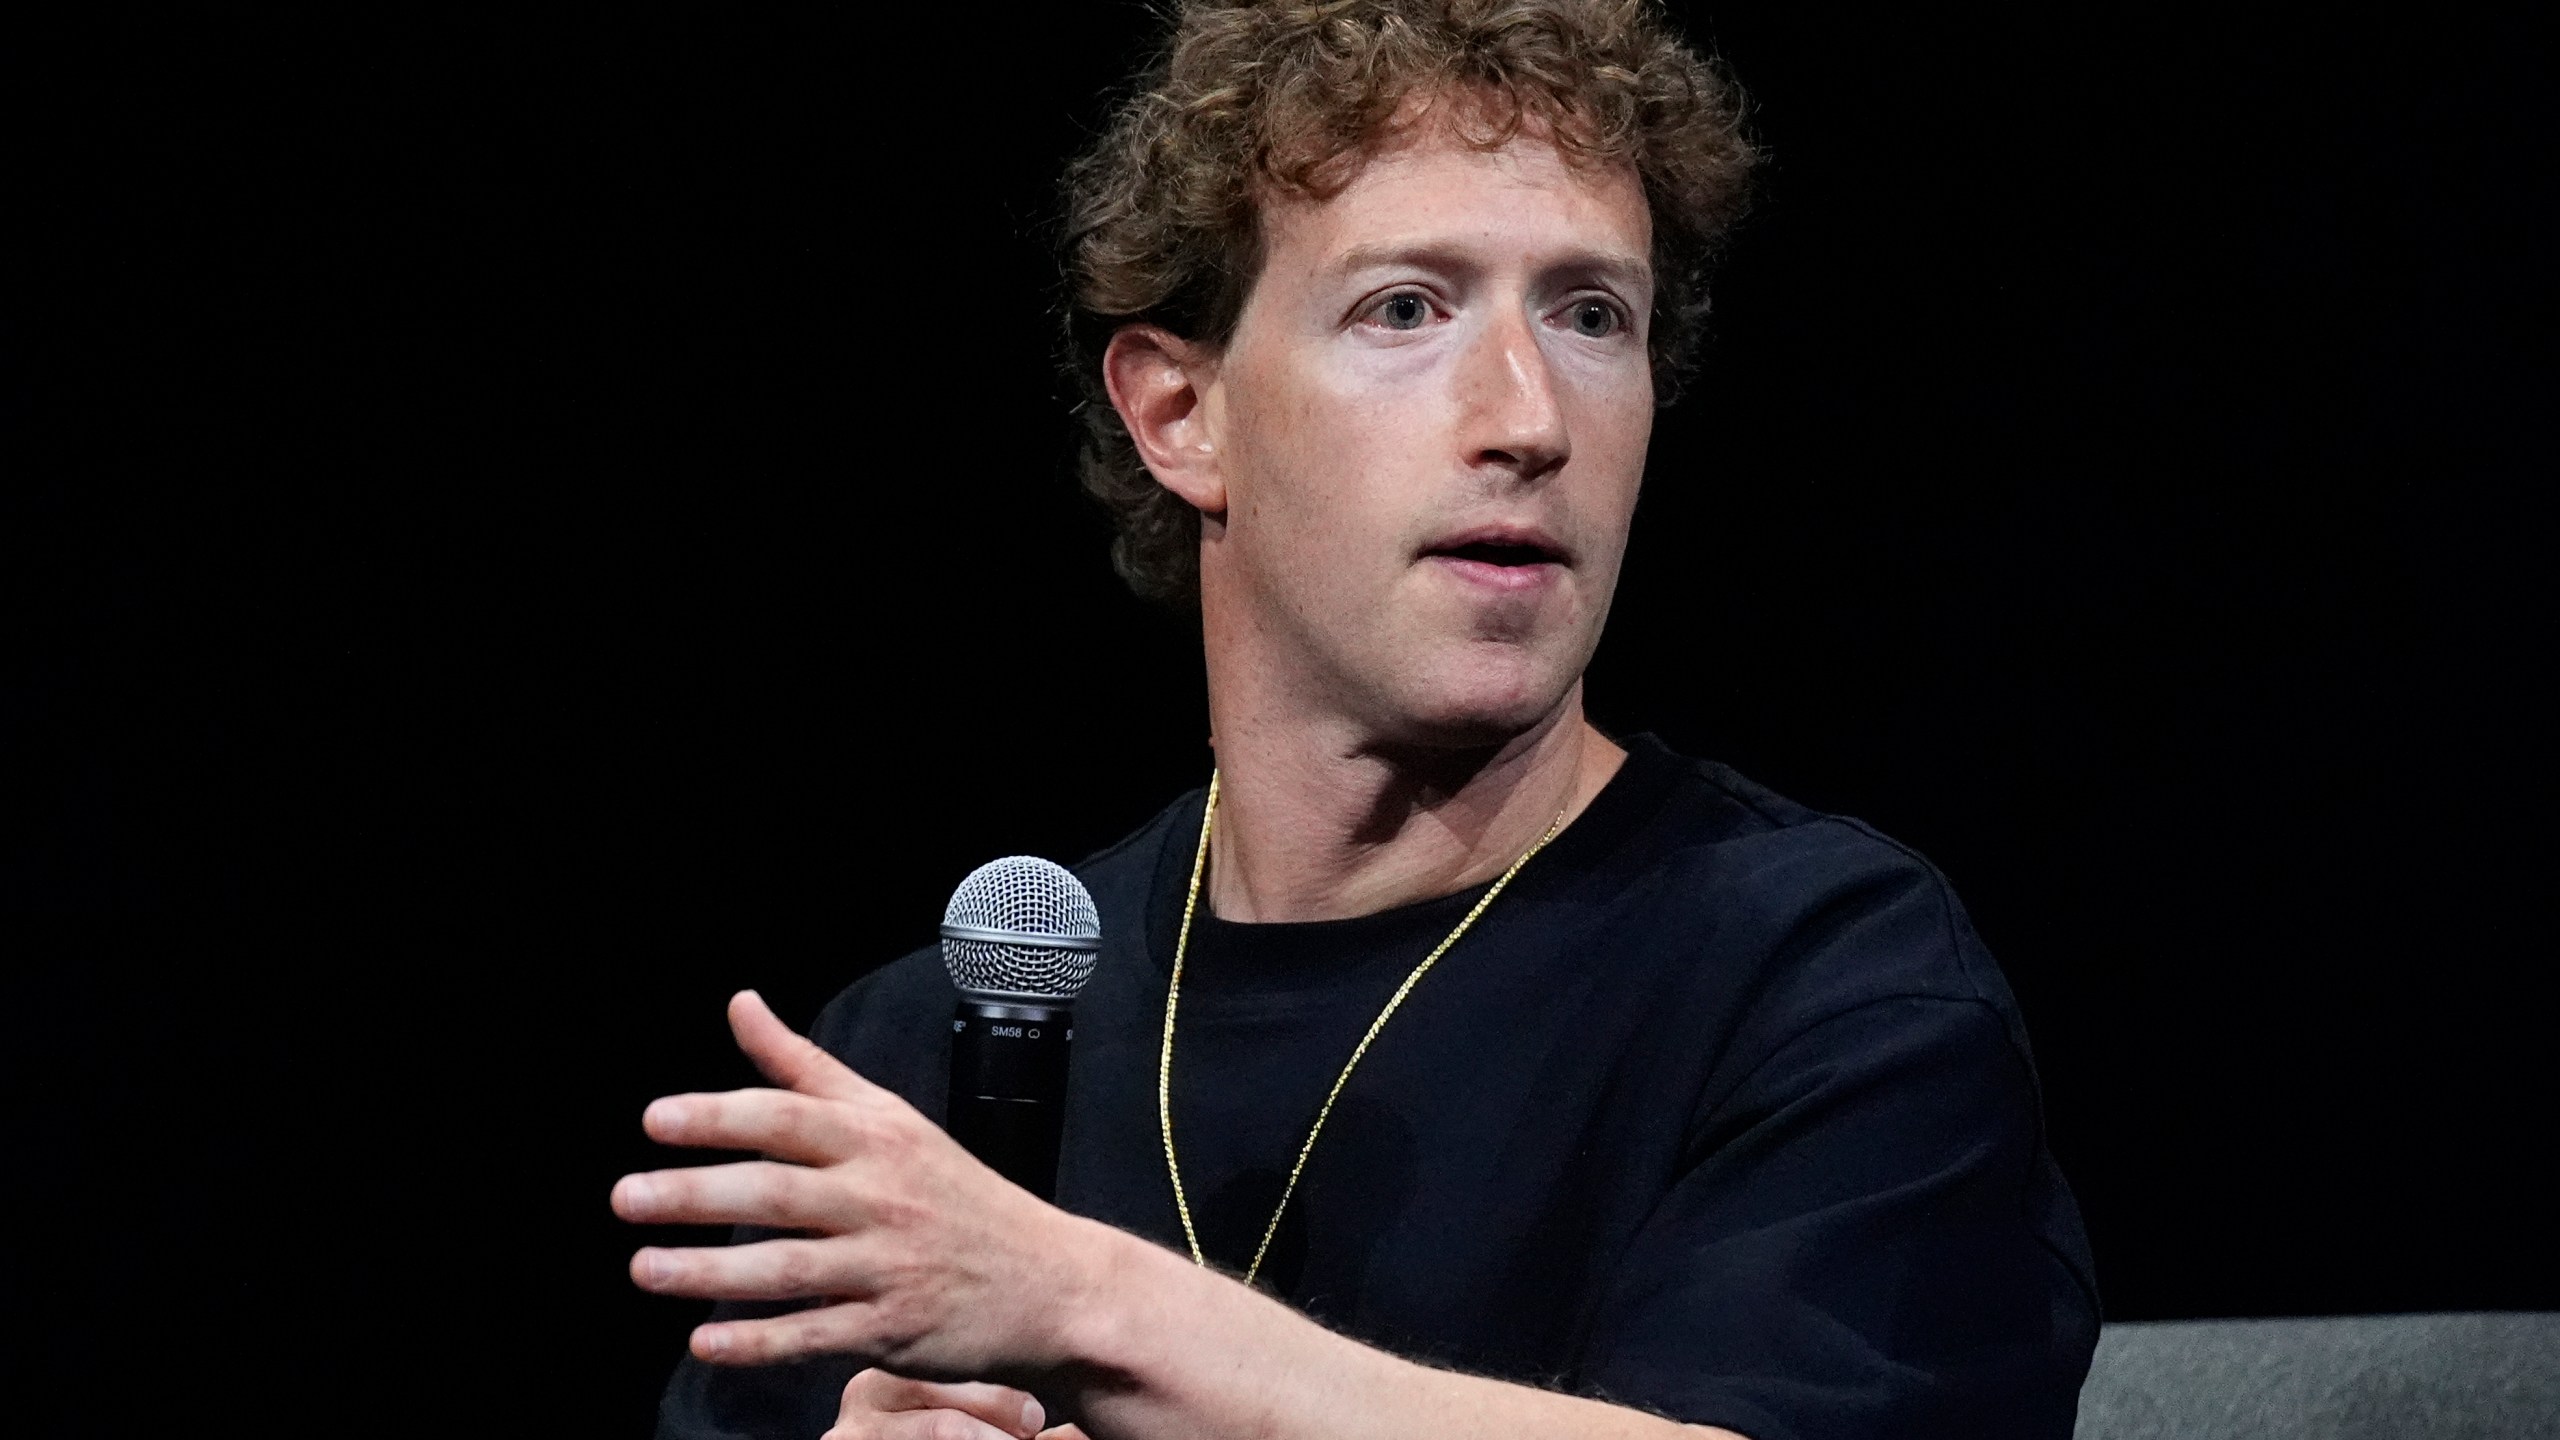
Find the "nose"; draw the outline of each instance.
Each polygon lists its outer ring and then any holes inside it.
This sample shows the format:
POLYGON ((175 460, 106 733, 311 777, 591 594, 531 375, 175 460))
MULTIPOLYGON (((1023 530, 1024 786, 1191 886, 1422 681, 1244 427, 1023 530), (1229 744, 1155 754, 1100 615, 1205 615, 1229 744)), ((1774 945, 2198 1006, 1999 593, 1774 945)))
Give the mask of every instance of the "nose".
POLYGON ((1471 466, 1506 471, 1522 482, 1534 482, 1558 470, 1570 456, 1571 442, 1549 363, 1527 316, 1516 312, 1492 323, 1475 341, 1462 371, 1462 415, 1471 466))

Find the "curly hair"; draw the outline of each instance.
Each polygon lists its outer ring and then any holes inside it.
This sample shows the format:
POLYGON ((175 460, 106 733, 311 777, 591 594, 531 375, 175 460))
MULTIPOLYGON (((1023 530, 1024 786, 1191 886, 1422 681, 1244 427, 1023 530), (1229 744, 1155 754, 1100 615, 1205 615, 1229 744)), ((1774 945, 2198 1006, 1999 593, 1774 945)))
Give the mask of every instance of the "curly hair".
POLYGON ((1725 72, 1678 41, 1647 0, 1180 0, 1162 48, 1065 179, 1066 362, 1080 393, 1082 484, 1115 517, 1114 566, 1138 595, 1184 607, 1197 603, 1200 514, 1152 479, 1104 388, 1101 356, 1119 327, 1141 321, 1216 347, 1230 339, 1262 259, 1258 206, 1272 195, 1327 199, 1416 112, 1408 106, 1456 97, 1446 121, 1467 144, 1494 150, 1532 123, 1575 165, 1632 166, 1651 208, 1656 296, 1649 345, 1660 404, 1674 399, 1707 311, 1706 268, 1743 205, 1756 150, 1743 134, 1743 96, 1725 72))

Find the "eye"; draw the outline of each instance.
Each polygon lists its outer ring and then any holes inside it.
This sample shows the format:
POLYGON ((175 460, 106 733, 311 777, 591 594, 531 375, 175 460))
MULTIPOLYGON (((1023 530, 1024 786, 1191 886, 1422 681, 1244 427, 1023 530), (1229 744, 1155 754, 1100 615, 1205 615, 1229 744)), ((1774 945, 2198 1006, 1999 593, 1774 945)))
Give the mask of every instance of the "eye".
POLYGON ((1616 306, 1598 299, 1584 299, 1573 306, 1570 317, 1572 327, 1577 334, 1592 338, 1603 338, 1616 334, 1625 327, 1625 316, 1616 306))
POLYGON ((1371 309, 1370 318, 1387 329, 1405 331, 1418 329, 1430 319, 1431 307, 1426 297, 1420 293, 1410 290, 1397 292, 1384 297, 1371 309))

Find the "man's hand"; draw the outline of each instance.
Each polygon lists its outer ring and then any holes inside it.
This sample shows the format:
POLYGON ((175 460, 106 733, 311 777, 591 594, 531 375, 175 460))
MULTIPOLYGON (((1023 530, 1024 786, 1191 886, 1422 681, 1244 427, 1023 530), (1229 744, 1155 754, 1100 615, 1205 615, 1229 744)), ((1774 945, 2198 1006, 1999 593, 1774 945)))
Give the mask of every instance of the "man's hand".
POLYGON ((742 1049, 783 1089, 665 1097, 644 1114, 647 1133, 668 1144, 763 1151, 768 1160, 625 1176, 613 1193, 616 1212, 635 1222, 752 1223, 807 1235, 715 1249, 640 1249, 630 1267, 636 1283, 663 1294, 748 1300, 819 1299, 820 1305, 776 1318, 707 1324, 694 1331, 692 1351, 707 1362, 762 1365, 832 1352, 881 1363, 848 1385, 833 1436, 941 1440, 1085 1440, 1072 1425, 1043 1430, 1015 1382, 1051 1389, 1096 1430, 1137 1440, 1190 1440, 1204 1434, 1250 1434, 1284 1440, 1466 1440, 1493 1433, 1570 1440, 1738 1439, 1587 1399, 1417 1365, 1325 1330, 1282 1304, 1170 1251, 1045 1204, 978 1162, 922 1115, 783 1026, 751 991, 732 1000, 729 1017, 742 1049))
POLYGON ((1025 1375, 1066 1359, 1052 1318, 1076 1303, 1082 1286, 1075 1265, 1093 1254, 1092 1223, 1069 1216, 998 1176, 897 1096, 865 1080, 780 1022, 752 990, 733 997, 728 1016, 741 1049, 782 1089, 671 1096, 651 1104, 643 1128, 662 1144, 759 1151, 769 1159, 625 1176, 612 1193, 616 1213, 636 1223, 754 1224, 808 1235, 719 1248, 642 1248, 630 1263, 634 1282, 658 1293, 711 1299, 823 1301, 820 1305, 774 1318, 702 1325, 690 1345, 703 1361, 764 1365, 824 1353, 849 1353, 891 1365, 904 1374, 960 1379, 1025 1375))
POLYGON ((1045 1414, 1039 1402, 1027 1393, 1007 1387, 981 1383, 938 1384, 904 1378, 877 1368, 858 1373, 846 1387, 838 1421, 820 1440, 1088 1440, 1084 1431, 1072 1424, 1043 1429, 1045 1414))

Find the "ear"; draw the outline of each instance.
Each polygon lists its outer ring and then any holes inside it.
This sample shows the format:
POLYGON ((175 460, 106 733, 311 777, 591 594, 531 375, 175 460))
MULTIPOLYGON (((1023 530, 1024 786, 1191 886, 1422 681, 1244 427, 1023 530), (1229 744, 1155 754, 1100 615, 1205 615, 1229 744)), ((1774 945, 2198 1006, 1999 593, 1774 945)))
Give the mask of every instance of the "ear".
POLYGON ((1205 514, 1221 515, 1228 506, 1216 431, 1216 358, 1207 348, 1152 325, 1130 324, 1115 332, 1101 362, 1105 381, 1113 404, 1148 469, 1159 483, 1205 514))

